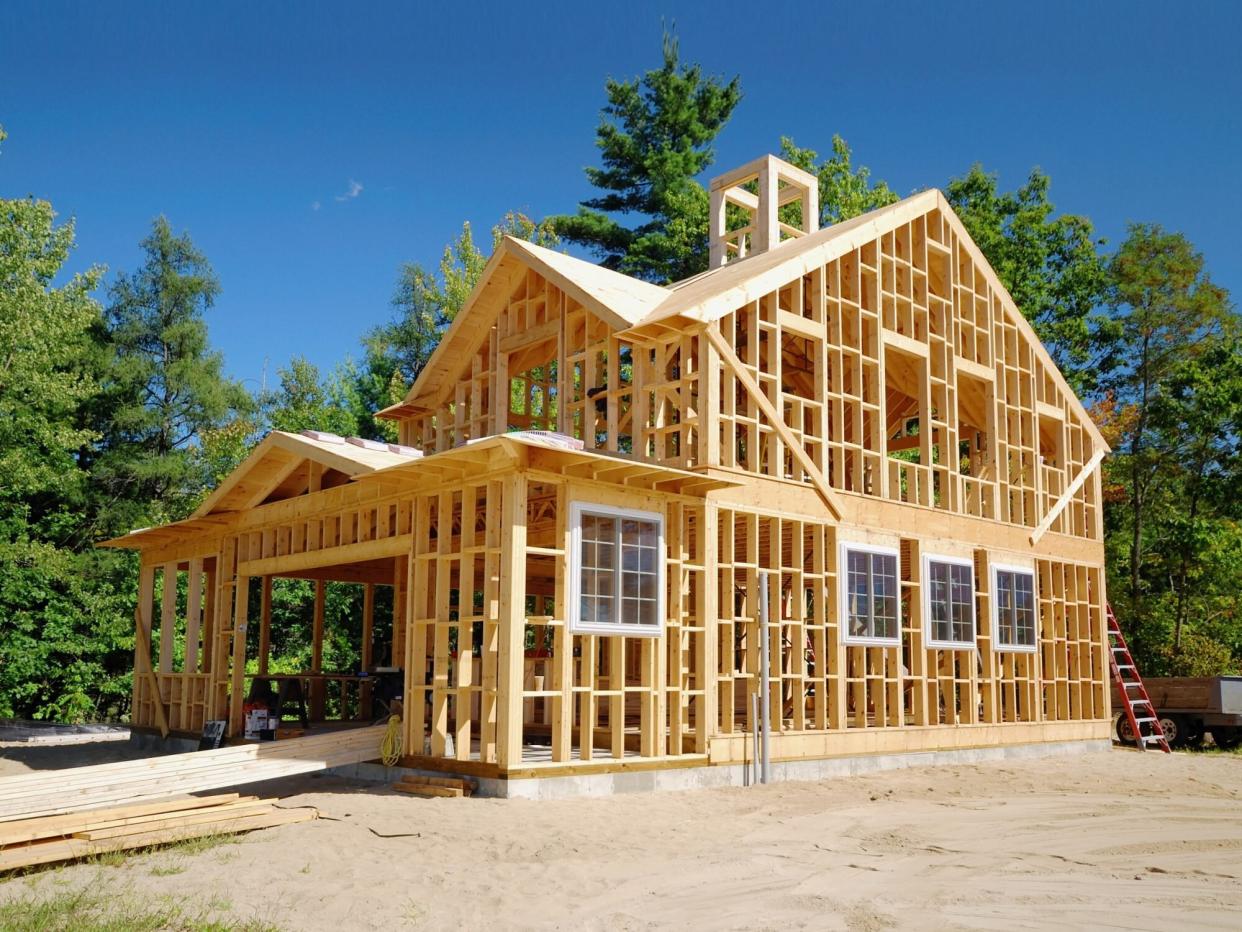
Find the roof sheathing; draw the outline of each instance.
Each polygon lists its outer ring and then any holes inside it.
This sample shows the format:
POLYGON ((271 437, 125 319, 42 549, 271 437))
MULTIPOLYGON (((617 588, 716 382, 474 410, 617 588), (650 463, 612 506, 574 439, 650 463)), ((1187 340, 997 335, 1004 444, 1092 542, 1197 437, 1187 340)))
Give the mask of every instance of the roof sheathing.
POLYGON ((669 295, 666 289, 511 236, 505 236, 490 259, 469 299, 457 315, 403 401, 379 412, 377 416, 394 419, 428 410, 443 402, 464 364, 478 351, 515 284, 516 274, 527 267, 542 275, 616 330, 633 326, 669 295))
POLYGON ((661 333, 702 327, 771 292, 922 215, 937 209, 947 217, 957 236, 994 291, 1002 295, 1001 306, 1010 321, 1033 348, 1038 360, 1048 371, 1099 449, 1111 449, 1029 323, 942 193, 934 188, 799 239, 700 275, 671 289, 670 297, 633 328, 621 334, 637 340, 659 338, 661 333))

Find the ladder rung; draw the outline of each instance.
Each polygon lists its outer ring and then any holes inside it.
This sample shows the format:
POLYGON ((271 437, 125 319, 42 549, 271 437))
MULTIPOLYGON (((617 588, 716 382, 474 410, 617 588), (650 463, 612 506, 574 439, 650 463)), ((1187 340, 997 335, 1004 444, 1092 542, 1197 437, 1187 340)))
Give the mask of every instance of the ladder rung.
POLYGON ((1140 724, 1154 722, 1158 720, 1154 717, 1139 717, 1135 719, 1136 724, 1140 724))

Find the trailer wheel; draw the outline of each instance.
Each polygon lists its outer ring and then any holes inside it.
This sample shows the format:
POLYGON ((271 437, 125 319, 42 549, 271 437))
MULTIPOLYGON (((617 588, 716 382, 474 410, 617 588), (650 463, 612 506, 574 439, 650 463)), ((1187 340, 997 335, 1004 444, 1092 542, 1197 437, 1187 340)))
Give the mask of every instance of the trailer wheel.
POLYGON ((1186 741, 1186 730, 1184 726, 1184 720, 1179 716, 1162 715, 1159 720, 1160 725, 1166 740, 1170 747, 1182 747, 1186 741))
POLYGON ((1127 717, 1123 714, 1118 717, 1116 722, 1115 731, 1117 739, 1122 745, 1133 746, 1137 743, 1127 717))

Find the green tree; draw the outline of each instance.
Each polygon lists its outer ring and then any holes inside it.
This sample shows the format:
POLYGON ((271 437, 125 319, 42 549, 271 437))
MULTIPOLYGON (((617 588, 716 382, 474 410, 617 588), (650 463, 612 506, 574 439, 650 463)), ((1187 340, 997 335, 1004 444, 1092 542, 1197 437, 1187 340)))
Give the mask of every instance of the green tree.
MULTIPOLYGON (((465 222, 458 237, 445 246, 438 267, 433 271, 416 262, 402 265, 392 303, 395 315, 389 322, 370 331, 364 339, 364 362, 354 378, 360 420, 359 433, 394 440, 392 424, 371 418, 373 412, 401 400, 420 373, 446 329, 464 305, 485 269, 488 257, 476 246, 470 222, 465 222)), ((511 236, 553 249, 561 243, 551 221, 536 222, 521 212, 510 211, 491 230, 492 249, 497 248, 505 236, 511 236)))
POLYGON ((1233 629, 1239 620, 1236 594, 1242 582, 1242 567, 1237 557, 1238 518, 1242 516, 1242 473, 1238 466, 1242 431, 1242 345, 1234 333, 1207 338, 1197 353, 1180 357, 1151 404, 1150 423, 1164 462, 1161 504, 1152 510, 1157 539, 1162 542, 1151 578, 1162 581, 1172 591, 1172 655, 1180 656, 1189 625, 1201 636, 1209 627, 1234 649, 1242 647, 1233 629), (1228 547, 1231 536, 1236 546, 1228 547))
POLYGON ((206 315, 221 290, 207 261, 186 234, 176 235, 165 218, 159 217, 142 243, 144 262, 138 271, 120 276, 110 290, 103 338, 111 353, 102 405, 96 414, 104 445, 93 475, 117 504, 112 526, 139 523, 138 519, 161 520, 183 518, 210 477, 195 449, 204 431, 218 429, 252 406, 251 398, 239 384, 223 375, 223 357, 209 346, 206 315), (153 506, 157 514, 143 514, 153 506))
MULTIPOLYGON (((842 136, 834 134, 832 138, 832 155, 821 162, 815 150, 798 147, 791 137, 781 136, 781 158, 817 176, 820 208, 819 226, 823 228, 896 202, 899 198, 883 180, 872 183, 870 169, 865 166, 853 167, 851 150, 842 136)), ((788 205, 787 209, 799 212, 792 220, 799 223, 801 205, 788 205)))
POLYGON ((47 201, 28 199, 0 199, 0 476, 0 650, 0 716, 77 720, 94 716, 100 709, 121 707, 128 692, 128 677, 120 671, 133 642, 117 624, 117 607, 125 592, 113 587, 114 577, 92 554, 75 551, 83 542, 81 513, 90 490, 80 466, 80 451, 95 438, 80 422, 79 411, 97 392, 91 337, 102 311, 91 295, 103 272, 98 268, 67 277, 64 270, 74 245, 74 223, 57 224, 55 212, 47 201))
POLYGON ((321 378, 318 368, 303 357, 297 356, 292 359, 288 367, 279 370, 280 385, 270 398, 264 399, 267 421, 271 429, 295 433, 308 429, 332 432, 342 436, 353 436, 359 432, 358 413, 352 391, 352 369, 337 372, 326 380, 321 378))
POLYGON ((706 270, 709 202, 705 189, 694 179, 714 162, 713 144, 742 97, 738 77, 728 81, 704 75, 699 65, 680 65, 677 39, 667 31, 663 38, 663 65, 632 81, 606 80, 607 101, 595 136, 603 167, 586 168, 588 181, 603 193, 582 203, 576 214, 552 217, 557 232, 566 241, 591 248, 606 267, 658 283, 678 280, 706 270), (617 218, 636 218, 635 226, 624 226, 617 218))
POLYGON ((1049 199, 1050 178, 1038 169, 1033 170, 1025 183, 1015 191, 999 192, 997 177, 976 164, 962 177, 952 179, 947 186, 946 197, 1075 391, 1082 395, 1096 388, 1099 374, 1094 364, 1107 323, 1098 312, 1106 296, 1107 276, 1099 248, 1102 243, 1087 217, 1069 214, 1054 215, 1055 208, 1049 199))
POLYGON ((1109 263, 1109 302, 1114 318, 1116 338, 1108 347, 1104 387, 1120 408, 1124 440, 1109 470, 1123 488, 1128 520, 1128 596, 1132 613, 1142 616, 1144 604, 1143 570, 1148 517, 1159 493, 1168 490, 1170 477, 1177 462, 1177 447, 1169 444, 1179 431, 1169 421, 1167 392, 1183 393, 1182 408, 1193 418, 1193 403, 1187 406, 1186 391, 1195 396, 1204 385, 1188 368, 1236 322, 1226 291, 1213 283, 1205 270, 1203 258, 1185 237, 1152 224, 1132 224, 1128 236, 1109 263))

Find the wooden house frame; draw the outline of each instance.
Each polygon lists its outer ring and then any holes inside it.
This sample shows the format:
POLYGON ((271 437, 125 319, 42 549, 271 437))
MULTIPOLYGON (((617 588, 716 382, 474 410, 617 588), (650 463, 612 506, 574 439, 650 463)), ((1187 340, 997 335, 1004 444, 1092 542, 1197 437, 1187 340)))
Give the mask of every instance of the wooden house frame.
POLYGON ((775 761, 1103 741, 1110 723, 1099 463, 1108 446, 943 196, 934 190, 820 231, 814 178, 769 155, 712 183, 712 269, 665 288, 507 237, 405 400, 381 413, 398 424, 400 445, 273 432, 190 519, 109 542, 141 551, 133 724, 191 732, 218 717, 240 734, 247 659, 267 672, 273 577, 316 579, 314 670, 329 691, 371 688, 343 670, 336 681, 322 671, 323 586, 331 580, 364 586, 363 667, 386 663, 404 669, 406 764, 502 779, 745 764, 750 759, 760 681, 759 575, 767 574, 770 745, 775 761), (373 656, 373 614, 378 586, 391 587, 394 625, 388 657, 373 656), (145 649, 157 618, 162 633, 157 657, 145 649))

